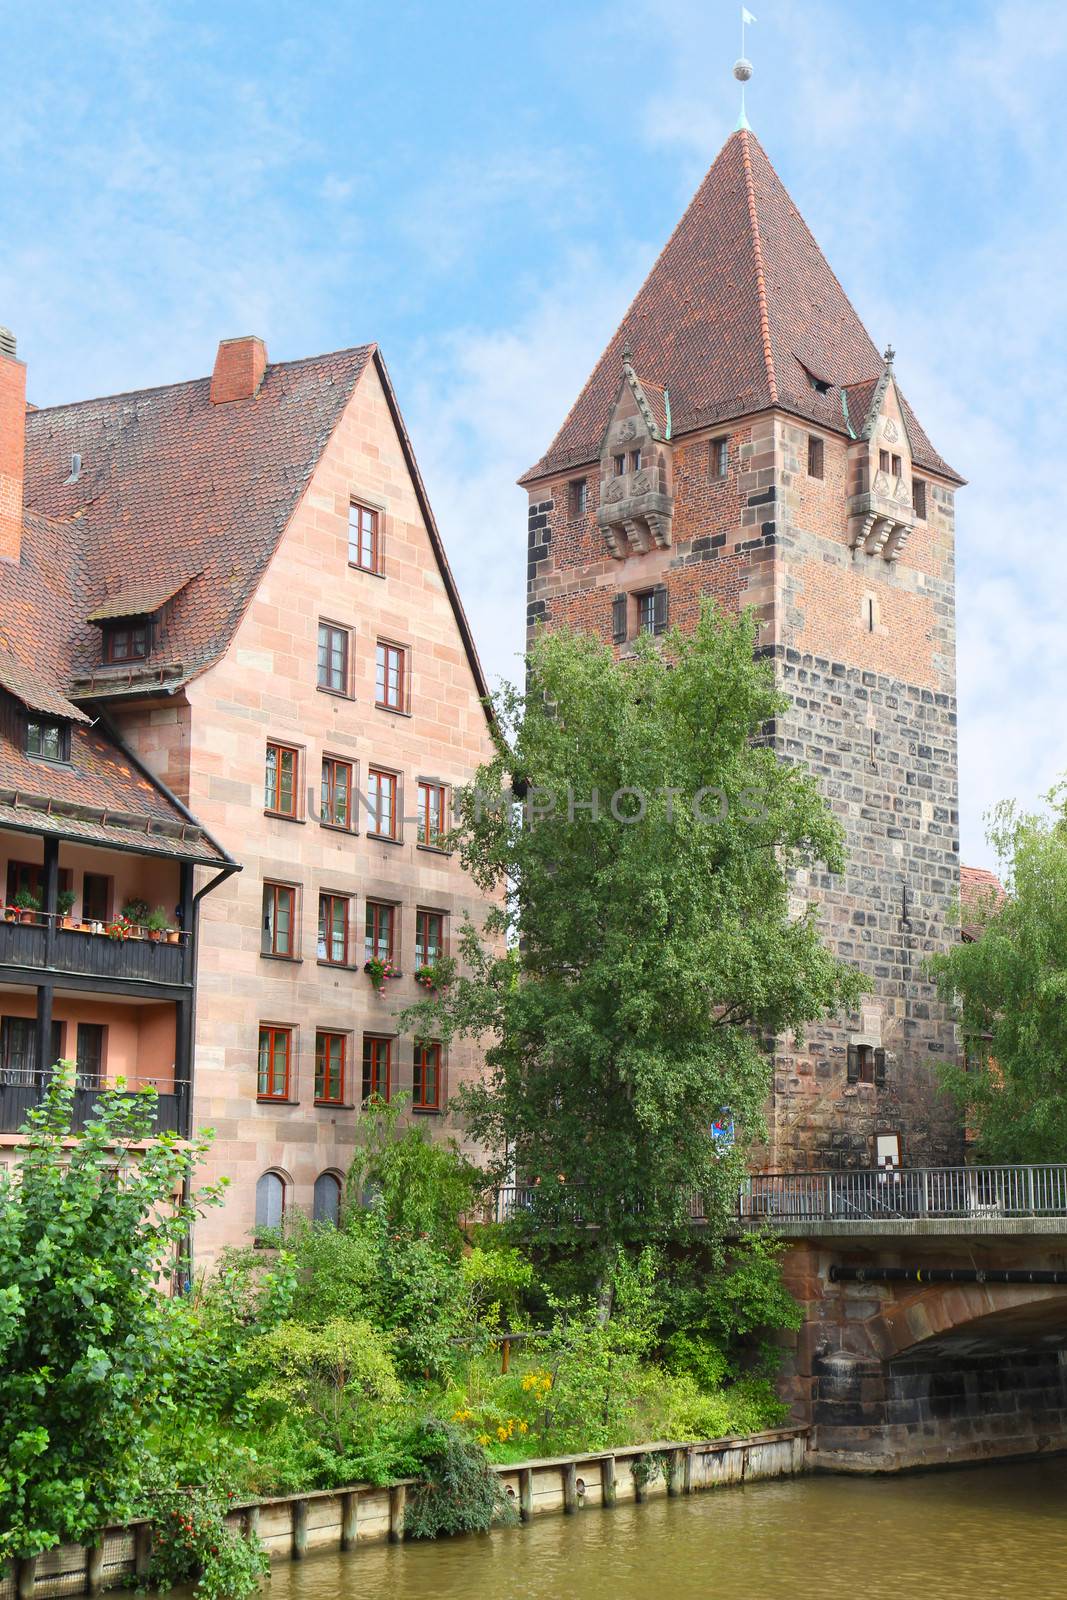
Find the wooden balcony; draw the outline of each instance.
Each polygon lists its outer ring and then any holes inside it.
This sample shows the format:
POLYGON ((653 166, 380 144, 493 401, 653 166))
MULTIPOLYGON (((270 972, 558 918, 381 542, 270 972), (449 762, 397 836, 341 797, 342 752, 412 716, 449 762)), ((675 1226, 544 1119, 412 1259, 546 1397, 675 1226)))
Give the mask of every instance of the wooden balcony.
MULTIPOLYGON (((15 1133, 22 1128, 29 1112, 41 1102, 51 1074, 24 1067, 0 1067, 0 1133, 15 1133)), ((185 1084, 179 1082, 159 1087, 150 1079, 124 1085, 123 1098, 132 1098, 137 1089, 149 1086, 157 1089, 156 1113, 153 1126, 156 1132, 186 1133, 188 1097, 185 1084)), ((85 1127, 101 1094, 110 1086, 102 1078, 79 1073, 75 1084, 72 1131, 77 1132, 85 1127)))
POLYGON ((188 933, 181 932, 176 943, 154 942, 147 937, 112 938, 103 932, 86 932, 61 926, 61 919, 34 912, 32 921, 0 921, 0 969, 14 969, 41 974, 62 974, 122 985, 129 983, 159 985, 174 988, 191 986, 192 978, 188 933))

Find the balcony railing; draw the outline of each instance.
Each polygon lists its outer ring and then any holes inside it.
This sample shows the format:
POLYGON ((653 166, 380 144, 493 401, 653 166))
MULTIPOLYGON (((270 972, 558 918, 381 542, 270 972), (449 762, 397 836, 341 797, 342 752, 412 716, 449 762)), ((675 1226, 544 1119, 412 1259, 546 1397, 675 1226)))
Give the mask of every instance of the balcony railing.
POLYGON ((96 932, 64 927, 62 917, 41 912, 21 913, 18 920, 0 919, 0 966, 9 965, 109 979, 129 980, 176 985, 189 984, 189 935, 184 932, 157 942, 146 935, 111 938, 104 929, 115 924, 93 923, 96 932))
POLYGON ((740 1219, 750 1222, 790 1223, 984 1218, 1067 1217, 1067 1164, 1048 1165, 911 1168, 784 1174, 754 1174, 746 1181, 740 1197, 740 1219))
MULTIPOLYGON (((40 1103, 51 1074, 19 1066, 0 1067, 0 1133, 19 1132, 29 1112, 40 1103)), ((158 1089, 154 1127, 157 1132, 185 1133, 183 1109, 187 1100, 186 1085, 181 1082, 141 1078, 124 1081, 123 1098, 132 1098, 136 1090, 147 1086, 158 1089)), ((97 1074, 78 1073, 75 1081, 72 1130, 78 1132, 85 1127, 101 1094, 116 1086, 97 1074)))

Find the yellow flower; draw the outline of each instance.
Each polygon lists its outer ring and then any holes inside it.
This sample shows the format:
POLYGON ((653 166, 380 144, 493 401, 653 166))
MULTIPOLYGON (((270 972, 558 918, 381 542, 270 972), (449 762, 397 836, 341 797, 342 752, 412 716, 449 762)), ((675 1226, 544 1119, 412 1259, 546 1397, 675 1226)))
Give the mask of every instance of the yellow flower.
POLYGON ((480 1433, 477 1437, 477 1442, 483 1446, 487 1446, 490 1442, 490 1436, 486 1433, 480 1433))
POLYGON ((524 1421, 520 1421, 519 1426, 519 1430, 520 1434, 526 1434, 528 1431, 528 1424, 524 1421))
POLYGON ((502 1426, 498 1426, 497 1431, 496 1429, 498 1439, 502 1442, 506 1441, 508 1437, 507 1430, 502 1426))

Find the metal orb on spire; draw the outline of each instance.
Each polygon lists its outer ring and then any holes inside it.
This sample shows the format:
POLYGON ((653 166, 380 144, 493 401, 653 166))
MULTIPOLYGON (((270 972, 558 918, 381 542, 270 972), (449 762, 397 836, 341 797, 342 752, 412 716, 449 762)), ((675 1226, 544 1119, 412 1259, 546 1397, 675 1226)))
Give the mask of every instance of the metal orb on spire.
POLYGON ((752 62, 745 57, 741 57, 735 63, 732 69, 733 75, 739 82, 746 83, 751 80, 754 70, 752 62))

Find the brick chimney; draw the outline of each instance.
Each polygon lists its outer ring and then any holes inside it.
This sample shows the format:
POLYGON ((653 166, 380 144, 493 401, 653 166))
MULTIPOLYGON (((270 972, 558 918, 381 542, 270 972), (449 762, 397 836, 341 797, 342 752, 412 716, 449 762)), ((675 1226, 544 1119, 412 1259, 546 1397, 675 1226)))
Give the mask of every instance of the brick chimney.
POLYGON ((25 444, 26 388, 26 367, 16 358, 16 338, 8 329, 0 327, 0 560, 20 561, 22 534, 25 444))
POLYGON ((210 398, 214 405, 255 397, 262 382, 267 363, 267 352, 264 342, 254 335, 221 341, 218 348, 211 385, 210 398))

